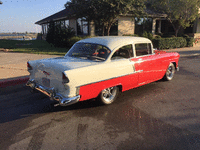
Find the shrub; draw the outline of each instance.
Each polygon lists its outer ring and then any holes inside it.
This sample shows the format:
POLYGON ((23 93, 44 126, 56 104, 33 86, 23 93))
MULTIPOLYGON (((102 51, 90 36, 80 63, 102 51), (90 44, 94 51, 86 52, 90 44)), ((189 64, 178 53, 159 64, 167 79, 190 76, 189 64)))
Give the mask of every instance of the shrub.
POLYGON ((53 21, 51 21, 48 28, 47 37, 46 35, 46 40, 48 43, 52 43, 53 44, 54 43, 55 31, 55 25, 53 21))
POLYGON ((123 34, 123 36, 130 36, 139 37, 139 35, 137 34, 123 34))
POLYGON ((186 39, 187 43, 187 47, 193 47, 194 39, 193 37, 187 37, 186 39))
POLYGON ((75 33, 73 28, 69 27, 60 27, 63 25, 59 24, 55 25, 54 22, 50 22, 46 39, 47 42, 52 44, 56 47, 70 47, 68 41, 71 38, 75 36, 75 33))
POLYGON ((73 46, 73 44, 74 44, 78 41, 83 39, 83 38, 76 36, 69 38, 67 43, 68 43, 67 47, 71 48, 69 47, 73 46))
POLYGON ((155 48, 161 49, 165 49, 178 48, 185 47, 187 44, 187 42, 185 38, 181 37, 173 37, 171 38, 164 38, 154 39, 153 42, 155 48))
POLYGON ((160 35, 156 35, 155 38, 158 39, 162 37, 160 35))
POLYGON ((74 36, 75 36, 75 33, 73 28, 69 27, 65 27, 61 28, 60 25, 57 25, 55 28, 55 39, 53 44, 55 45, 53 46, 60 47, 69 47, 69 45, 68 40, 74 36))
POLYGON ((185 34, 181 37, 188 38, 189 38, 189 35, 185 34))
POLYGON ((147 38, 151 40, 153 40, 154 36, 153 38, 153 34, 145 31, 142 36, 147 38))

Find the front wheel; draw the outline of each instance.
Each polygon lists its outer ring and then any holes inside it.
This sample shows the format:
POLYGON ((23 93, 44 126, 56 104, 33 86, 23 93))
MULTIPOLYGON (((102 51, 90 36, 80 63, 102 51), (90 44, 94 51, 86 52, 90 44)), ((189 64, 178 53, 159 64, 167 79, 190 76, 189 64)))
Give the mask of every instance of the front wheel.
POLYGON ((108 88, 107 88, 101 91, 101 92, 98 98, 102 104, 107 104, 105 105, 113 103, 117 97, 119 92, 119 88, 116 86, 108 88))
POLYGON ((164 78, 163 79, 167 81, 169 81, 173 79, 175 71, 175 67, 173 63, 170 63, 165 74, 164 78))

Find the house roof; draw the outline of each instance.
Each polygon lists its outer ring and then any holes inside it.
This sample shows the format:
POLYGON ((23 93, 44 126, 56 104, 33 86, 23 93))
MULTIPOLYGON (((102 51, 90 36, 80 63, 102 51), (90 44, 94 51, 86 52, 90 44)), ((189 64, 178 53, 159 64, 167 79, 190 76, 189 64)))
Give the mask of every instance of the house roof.
POLYGON ((167 14, 162 13, 155 11, 154 11, 151 9, 146 8, 148 9, 145 10, 148 15, 149 16, 157 18, 166 18, 167 16, 167 14))
POLYGON ((47 23, 51 21, 57 21, 70 19, 75 17, 75 14, 73 10, 69 8, 67 8, 50 16, 36 22, 35 24, 41 25, 47 23))
MULTIPOLYGON (((51 22, 49 21, 54 21, 67 20, 73 18, 75 18, 75 12, 71 9, 69 7, 65 9, 52 15, 41 20, 36 22, 35 24, 41 25, 43 24, 51 22)), ((146 9, 146 13, 147 13, 149 17, 163 18, 167 17, 167 15, 162 13, 157 12, 150 9, 146 9)), ((133 14, 128 14, 125 16, 133 16, 133 14)))

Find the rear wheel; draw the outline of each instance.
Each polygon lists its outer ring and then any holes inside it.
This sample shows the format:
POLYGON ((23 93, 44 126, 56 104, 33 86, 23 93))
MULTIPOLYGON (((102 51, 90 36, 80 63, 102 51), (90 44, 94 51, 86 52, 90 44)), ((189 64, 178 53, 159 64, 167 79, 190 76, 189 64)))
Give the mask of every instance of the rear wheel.
POLYGON ((116 86, 108 88, 107 88, 101 91, 101 92, 98 98, 99 100, 102 104, 107 104, 105 105, 113 103, 116 99, 118 95, 119 91, 119 88, 116 86))
POLYGON ((163 79, 167 81, 169 81, 173 79, 175 71, 175 67, 173 63, 170 63, 165 74, 164 78, 163 79))

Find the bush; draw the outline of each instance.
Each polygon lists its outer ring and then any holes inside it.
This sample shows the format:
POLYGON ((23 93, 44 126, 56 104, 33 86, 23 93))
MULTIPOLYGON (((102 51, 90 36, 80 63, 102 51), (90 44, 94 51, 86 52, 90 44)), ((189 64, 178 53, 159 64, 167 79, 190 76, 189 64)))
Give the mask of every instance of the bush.
POLYGON ((75 33, 73 28, 69 27, 60 27, 63 25, 59 24, 55 25, 54 22, 50 22, 46 39, 47 42, 52 44, 56 47, 70 47, 69 43, 68 42, 69 39, 75 36, 75 33))
POLYGON ((53 43, 55 47, 70 47, 68 41, 69 39, 75 36, 75 32, 74 32, 73 28, 69 27, 65 27, 61 28, 60 25, 57 25, 55 29, 55 38, 54 43, 53 43))
POLYGON ((156 35, 155 38, 158 39, 162 37, 160 35, 156 35))
POLYGON ((154 39, 153 42, 155 48, 161 49, 165 49, 178 48, 185 47, 187 46, 187 42, 185 38, 181 37, 173 37, 171 38, 164 38, 154 39))
POLYGON ((153 38, 153 34, 145 31, 142 36, 147 38, 151 40, 153 40, 154 36, 153 38))
POLYGON ((185 34, 181 37, 188 38, 189 38, 189 35, 185 34))
POLYGON ((53 21, 51 21, 49 25, 47 34, 46 39, 46 40, 48 43, 52 43, 53 44, 54 43, 54 39, 55 35, 54 36, 55 32, 55 25, 53 21))
POLYGON ((123 34, 123 36, 130 36, 139 37, 139 35, 137 34, 123 34))
POLYGON ((74 44, 78 41, 84 39, 82 38, 77 36, 73 36, 75 37, 70 37, 72 38, 68 39, 68 45, 66 45, 70 48, 72 45, 73 47, 73 43, 74 44))
POLYGON ((193 37, 187 37, 186 39, 187 43, 187 47, 193 47, 194 39, 193 37))

